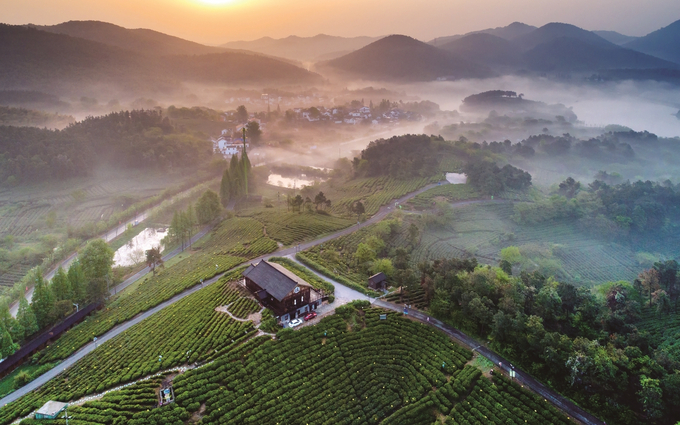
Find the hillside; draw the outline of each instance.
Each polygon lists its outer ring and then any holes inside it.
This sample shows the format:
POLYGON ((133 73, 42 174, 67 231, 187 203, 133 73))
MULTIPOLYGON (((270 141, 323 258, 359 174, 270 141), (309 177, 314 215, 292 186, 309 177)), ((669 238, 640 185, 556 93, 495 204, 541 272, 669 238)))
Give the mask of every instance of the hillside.
POLYGON ((128 29, 109 23, 97 21, 71 21, 51 26, 32 26, 37 29, 48 32, 67 35, 101 43, 144 54, 160 56, 165 55, 190 55, 223 52, 221 48, 207 46, 148 29, 128 29))
POLYGON ((298 83, 319 81, 319 76, 283 61, 243 52, 230 52, 191 56, 152 56, 80 38, 18 26, 0 25, 0 63, 4 64, 0 71, 0 90, 34 90, 52 94, 91 93, 100 93, 106 90, 125 95, 163 91, 167 93, 179 89, 183 81, 227 84, 248 82, 275 83, 298 83))
POLYGON ((525 65, 531 70, 545 72, 586 72, 610 69, 639 69, 672 68, 676 66, 672 63, 638 52, 611 44, 593 44, 585 40, 566 37, 560 37, 538 45, 525 53, 524 58, 525 65))
POLYGON ((680 64, 680 19, 666 27, 662 28, 647 35, 625 44, 625 47, 680 64))
POLYGON ((514 39, 514 43, 521 48, 525 50, 531 50, 539 45, 551 42, 557 39, 564 38, 574 39, 597 46, 606 47, 613 45, 603 38, 589 31, 587 31, 573 25, 560 23, 550 23, 514 39))
POLYGON ((518 66, 521 62, 521 50, 511 42, 503 38, 486 33, 474 33, 452 41, 441 46, 440 48, 466 60, 491 66, 518 66))
POLYGON ((625 35, 614 31, 592 31, 597 35, 612 43, 619 45, 623 45, 634 40, 638 39, 639 37, 625 35))
POLYGON ((508 40, 512 40, 535 30, 537 27, 518 22, 514 22, 506 27, 491 28, 479 31, 469 32, 469 33, 437 38, 427 43, 438 47, 451 42, 473 34, 488 34, 508 40))
POLYGON ((290 36, 285 38, 277 39, 266 37, 251 41, 235 41, 223 44, 222 47, 234 49, 242 49, 299 61, 312 62, 325 59, 331 59, 361 48, 379 39, 379 37, 365 37, 367 36, 348 38, 320 34, 313 37, 290 36))
POLYGON ((452 79, 471 78, 483 78, 493 76, 492 71, 485 66, 476 64, 447 52, 407 36, 399 35, 392 35, 375 42, 357 51, 333 60, 325 62, 319 65, 322 70, 339 72, 349 76, 366 79, 408 81, 430 81, 440 78, 452 79))

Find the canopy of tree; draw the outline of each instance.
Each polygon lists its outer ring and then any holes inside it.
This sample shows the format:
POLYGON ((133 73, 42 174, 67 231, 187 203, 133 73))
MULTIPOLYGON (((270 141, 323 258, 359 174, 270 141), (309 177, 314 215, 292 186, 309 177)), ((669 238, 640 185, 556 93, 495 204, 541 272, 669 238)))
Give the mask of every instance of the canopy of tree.
POLYGON ((487 267, 477 267, 468 260, 443 259, 420 264, 421 281, 431 312, 444 320, 448 320, 483 337, 490 337, 495 348, 579 403, 610 422, 624 424, 643 423, 669 423, 680 414, 680 400, 677 396, 680 385, 680 376, 675 372, 680 364, 680 357, 675 350, 658 341, 651 340, 648 334, 638 332, 636 327, 644 302, 641 295, 655 291, 648 303, 656 308, 660 315, 669 314, 677 297, 678 264, 673 261, 657 264, 643 276, 643 283, 637 283, 639 291, 627 282, 618 282, 602 285, 599 295, 584 287, 579 288, 547 278, 536 272, 513 277, 498 269, 487 267), (645 389, 646 385, 656 387, 651 393, 645 389))
POLYGON ((361 158, 354 158, 353 165, 356 174, 368 176, 389 175, 399 178, 407 178, 415 176, 431 176, 439 172, 438 164, 444 151, 451 151, 452 145, 440 138, 423 135, 404 135, 391 137, 390 139, 381 139, 370 142, 367 148, 362 151, 361 158))
POLYGON ((464 171, 468 178, 468 183, 481 193, 489 195, 496 195, 507 189, 522 190, 528 188, 531 184, 531 175, 524 171, 507 163, 503 168, 500 168, 494 163, 486 161, 472 161, 465 164, 464 171))
POLYGON ((28 127, 14 127, 0 126, 0 182, 4 182, 11 176, 17 181, 38 181, 88 175, 95 166, 102 162, 109 162, 120 167, 181 167, 194 165, 203 162, 213 154, 211 142, 178 131, 158 111, 125 111, 98 117, 89 117, 62 130, 51 130, 28 127))
POLYGON ((627 182, 611 186, 603 181, 597 180, 585 187, 571 178, 562 183, 557 194, 546 200, 531 204, 524 203, 515 205, 513 218, 519 223, 528 224, 559 219, 579 219, 581 224, 590 231, 612 237, 638 236, 652 234, 656 237, 673 237, 677 233, 672 231, 680 220, 680 185, 674 185, 668 181, 661 184, 648 181, 627 182))

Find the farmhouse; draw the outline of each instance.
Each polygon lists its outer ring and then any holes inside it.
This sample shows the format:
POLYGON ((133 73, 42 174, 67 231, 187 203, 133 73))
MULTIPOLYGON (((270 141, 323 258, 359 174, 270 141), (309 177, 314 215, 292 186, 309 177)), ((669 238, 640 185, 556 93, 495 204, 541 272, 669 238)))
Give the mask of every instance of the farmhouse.
POLYGON ((281 322, 287 322, 319 307, 322 301, 322 294, 302 279, 278 263, 272 263, 262 260, 256 265, 250 265, 243 273, 246 286, 262 304, 272 310, 281 322))
POLYGON ((368 278, 368 286, 373 289, 378 290, 386 289, 387 285, 387 279, 386 275, 382 272, 380 272, 368 278))

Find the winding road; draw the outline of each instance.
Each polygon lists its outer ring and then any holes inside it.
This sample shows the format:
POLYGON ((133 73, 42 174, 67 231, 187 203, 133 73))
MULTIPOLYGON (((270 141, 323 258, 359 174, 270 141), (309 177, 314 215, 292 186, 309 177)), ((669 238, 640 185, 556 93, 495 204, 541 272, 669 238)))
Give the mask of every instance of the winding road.
MULTIPOLYGON (((430 184, 416 191, 401 197, 380 208, 378 212, 366 221, 311 241, 287 248, 250 260, 243 264, 253 263, 276 256, 294 257, 295 253, 352 233, 359 229, 379 222, 394 210, 394 202, 402 203, 440 184, 430 184)), ((540 395, 570 416, 588 425, 603 425, 604 423, 577 406, 572 402, 548 388, 521 370, 514 368, 516 379, 531 390, 540 395)), ((472 350, 477 351, 496 364, 502 364, 505 371, 509 370, 510 362, 459 330, 418 311, 410 310, 408 315, 447 334, 472 350)), ((0 399, 0 408, 5 405, 40 387, 97 348, 93 342, 81 348, 52 369, 16 391, 0 399)), ((96 342, 96 346, 111 339, 176 302, 218 281, 227 271, 187 290, 130 320, 115 327, 99 337, 96 342)), ((378 299, 373 299, 314 271, 309 269, 313 273, 335 285, 337 303, 333 307, 356 299, 369 300, 375 306, 401 312, 404 307, 378 299)), ((120 291, 151 271, 146 267, 111 291, 120 291)), ((450 203, 455 208, 476 204, 492 203, 505 201, 471 200, 450 203)), ((191 241, 195 241, 206 235, 212 227, 208 226, 195 235, 191 241)), ((182 252, 176 249, 166 255, 163 259, 169 259, 182 252)))

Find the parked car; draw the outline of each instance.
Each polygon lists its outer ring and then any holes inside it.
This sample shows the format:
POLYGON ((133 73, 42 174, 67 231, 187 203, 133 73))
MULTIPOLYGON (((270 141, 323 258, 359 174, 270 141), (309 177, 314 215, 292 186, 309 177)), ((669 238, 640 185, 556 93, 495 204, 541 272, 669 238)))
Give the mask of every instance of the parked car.
POLYGON ((292 319, 288 324, 289 327, 292 328, 293 328, 302 324, 304 322, 300 319, 292 319))
POLYGON ((317 313, 313 311, 304 316, 304 321, 308 321, 317 317, 317 313))

